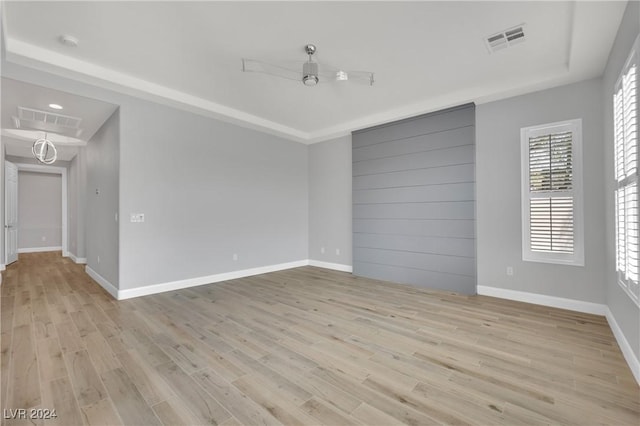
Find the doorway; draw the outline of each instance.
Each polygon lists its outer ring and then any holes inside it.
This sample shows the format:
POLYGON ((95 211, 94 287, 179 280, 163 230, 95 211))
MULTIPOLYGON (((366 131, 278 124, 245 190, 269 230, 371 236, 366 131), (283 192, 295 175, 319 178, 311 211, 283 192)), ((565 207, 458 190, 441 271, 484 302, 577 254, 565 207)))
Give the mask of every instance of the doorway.
MULTIPOLYGON (((68 256, 67 237, 67 169, 63 167, 50 166, 31 164, 5 162, 5 264, 8 265, 16 261, 20 252, 62 250, 62 256, 68 256), (55 218, 59 213, 61 234, 59 240, 54 240, 55 247, 51 247, 47 240, 49 231, 41 229, 27 230, 28 235, 23 235, 21 240, 19 224, 22 216, 19 211, 20 197, 19 177, 21 172, 25 172, 24 176, 29 176, 30 180, 36 174, 59 175, 60 196, 60 212, 55 212, 55 218), (36 243, 32 242, 41 239, 36 243)), ((32 215, 28 220, 34 220, 32 215)))

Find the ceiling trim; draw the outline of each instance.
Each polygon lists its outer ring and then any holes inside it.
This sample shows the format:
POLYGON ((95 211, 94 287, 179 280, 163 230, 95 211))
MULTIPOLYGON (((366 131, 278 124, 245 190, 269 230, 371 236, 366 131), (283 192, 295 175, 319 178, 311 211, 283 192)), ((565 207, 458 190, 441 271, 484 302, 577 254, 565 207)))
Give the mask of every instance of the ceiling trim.
MULTIPOLYGON (((504 81, 480 87, 465 88, 421 101, 367 116, 315 131, 307 132, 196 96, 83 60, 78 59, 19 40, 4 36, 6 60, 13 63, 47 72, 127 95, 152 101, 291 140, 305 144, 310 144, 345 136, 354 131, 436 111, 441 109, 472 102, 477 104, 481 104, 597 77, 602 74, 596 71, 580 72, 581 68, 575 62, 575 52, 576 12, 587 13, 591 9, 581 5, 572 7, 572 26, 568 45, 567 59, 565 63, 536 76, 525 83, 515 81, 505 88, 504 81)), ((6 31, 5 24, 2 31, 6 31)))
MULTIPOLYGON (((0 135, 7 138, 10 138, 21 141, 30 142, 32 143, 40 137, 34 135, 32 136, 27 136, 28 133, 48 133, 40 130, 34 130, 12 129, 2 128, 0 131, 0 135)), ((76 146, 78 147, 87 145, 87 141, 52 133, 50 133, 49 139, 56 144, 67 146, 76 146)))
POLYGON ((99 87, 110 90, 116 90, 129 96, 140 97, 140 93, 146 93, 163 100, 171 105, 183 109, 187 106, 189 110, 197 109, 199 112, 217 119, 279 136, 299 142, 306 143, 309 139, 309 134, 273 121, 232 108, 180 91, 85 61, 74 58, 18 40, 5 37, 6 60, 13 63, 29 67, 36 65, 38 69, 68 78, 70 75, 84 76, 83 80, 99 87))
POLYGON ((347 135, 354 131, 385 124, 469 103, 478 105, 529 93, 579 81, 579 80, 597 77, 597 75, 587 76, 583 78, 577 79, 570 74, 569 70, 564 64, 554 69, 538 75, 536 79, 530 81, 525 85, 515 83, 509 87, 487 86, 480 88, 464 89, 436 97, 431 98, 427 101, 411 104, 398 108, 351 121, 310 134, 307 143, 312 144, 347 135))

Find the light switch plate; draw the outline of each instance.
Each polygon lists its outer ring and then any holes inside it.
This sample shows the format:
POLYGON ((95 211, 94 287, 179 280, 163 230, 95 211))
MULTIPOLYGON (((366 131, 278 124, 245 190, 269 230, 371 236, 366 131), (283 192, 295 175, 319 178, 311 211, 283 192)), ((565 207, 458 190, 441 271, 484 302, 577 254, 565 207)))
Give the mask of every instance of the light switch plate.
POLYGON ((130 218, 130 222, 135 223, 140 223, 145 221, 145 217, 143 213, 131 213, 130 218))

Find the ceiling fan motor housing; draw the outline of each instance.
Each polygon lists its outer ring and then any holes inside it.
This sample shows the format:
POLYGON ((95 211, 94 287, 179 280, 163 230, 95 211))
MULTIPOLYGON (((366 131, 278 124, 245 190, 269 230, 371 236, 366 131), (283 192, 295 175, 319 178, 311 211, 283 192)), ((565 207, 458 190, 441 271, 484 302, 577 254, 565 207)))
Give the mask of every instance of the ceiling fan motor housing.
POLYGON ((310 86, 316 85, 319 81, 318 76, 318 64, 313 62, 307 62, 303 64, 303 78, 302 80, 305 85, 310 86))

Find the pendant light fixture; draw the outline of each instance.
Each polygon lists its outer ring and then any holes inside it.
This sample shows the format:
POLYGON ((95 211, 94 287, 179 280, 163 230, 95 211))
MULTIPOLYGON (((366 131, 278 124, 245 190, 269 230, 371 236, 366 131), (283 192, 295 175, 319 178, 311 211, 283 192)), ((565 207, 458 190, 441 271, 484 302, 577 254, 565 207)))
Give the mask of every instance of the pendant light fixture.
POLYGON ((47 165, 53 164, 57 158, 57 151, 53 143, 47 138, 47 134, 45 133, 44 137, 36 140, 32 147, 32 152, 35 158, 41 163, 47 165))

